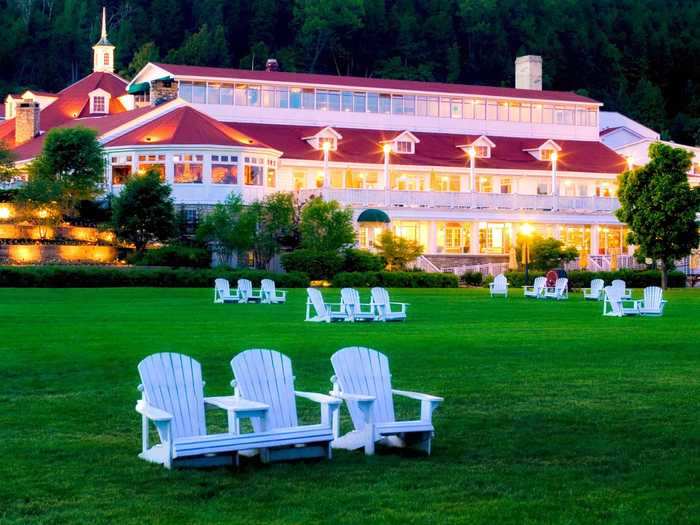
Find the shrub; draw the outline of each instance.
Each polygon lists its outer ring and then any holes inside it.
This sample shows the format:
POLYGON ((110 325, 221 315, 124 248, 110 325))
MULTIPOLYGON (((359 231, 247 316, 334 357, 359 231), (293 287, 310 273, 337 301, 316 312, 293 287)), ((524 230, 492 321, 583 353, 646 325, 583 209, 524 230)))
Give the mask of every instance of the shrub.
POLYGON ((136 253, 132 258, 132 263, 141 266, 161 266, 178 267, 201 268, 207 268, 211 266, 211 254, 207 249, 203 248, 178 245, 171 245, 158 248, 146 250, 141 257, 136 253))
POLYGON ((57 288, 80 287, 84 288, 99 287, 184 287, 207 288, 213 287, 214 279, 220 277, 228 279, 234 286, 238 278, 246 278, 252 281, 255 286, 259 286, 261 279, 268 278, 274 280, 279 288, 289 288, 308 287, 309 279, 307 275, 299 272, 277 273, 258 270, 233 270, 225 268, 209 269, 183 269, 161 268, 156 269, 136 268, 92 267, 70 266, 30 266, 24 267, 6 266, 0 268, 0 287, 33 287, 44 288, 53 287, 57 288))
POLYGON ((282 255, 282 264, 287 272, 295 271, 304 272, 309 275, 311 279, 325 279, 330 280, 335 274, 341 270, 344 260, 342 255, 333 251, 322 252, 309 249, 299 249, 282 255))
MULTIPOLYGON (((660 286, 661 282, 661 275, 659 271, 655 270, 636 270, 625 269, 613 272, 604 272, 574 271, 568 272, 569 287, 575 289, 583 288, 589 286, 592 279, 601 278, 608 285, 615 279, 621 279, 625 281, 627 286, 633 288, 643 288, 649 286, 660 286)), ((681 272, 675 271, 669 273, 669 287, 685 287, 686 283, 686 276, 681 272)), ((510 285, 516 287, 522 287, 524 283, 524 272, 506 272, 506 276, 510 285)), ((536 277, 545 275, 545 272, 537 271, 533 271, 529 273, 529 284, 531 284, 536 277)))
POLYGON ((386 263, 383 257, 377 255, 365 250, 351 248, 344 251, 344 259, 341 271, 346 272, 357 272, 380 271, 384 270, 386 263))
POLYGON ((460 277, 461 282, 467 285, 472 286, 481 286, 483 283, 483 276, 481 272, 466 272, 460 277))
POLYGON ((379 272, 342 272, 337 274, 333 279, 332 283, 334 287, 372 287, 377 286, 393 288, 449 288, 458 286, 458 278, 455 274, 445 273, 409 272, 390 272, 383 271, 379 272))

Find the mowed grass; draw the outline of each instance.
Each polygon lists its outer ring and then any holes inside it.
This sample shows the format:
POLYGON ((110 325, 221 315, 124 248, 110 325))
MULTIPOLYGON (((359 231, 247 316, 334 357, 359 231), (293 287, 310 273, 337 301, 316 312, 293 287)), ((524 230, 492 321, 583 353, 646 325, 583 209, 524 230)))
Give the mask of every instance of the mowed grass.
MULTIPOLYGON (((178 524, 455 523, 698 523, 700 515, 700 290, 667 291, 669 303, 664 318, 602 318, 602 304, 583 301, 578 293, 565 302, 525 301, 516 289, 510 299, 490 299, 486 290, 392 290, 393 299, 410 303, 410 321, 404 324, 315 324, 303 322, 305 291, 292 290, 287 305, 213 305, 210 289, 2 289, 0 299, 0 523, 178 524), (138 386, 137 362, 148 354, 170 350, 191 355, 202 363, 207 395, 230 394, 230 358, 244 348, 274 348, 292 357, 298 389, 328 392, 332 370, 329 358, 339 347, 366 345, 389 355, 395 387, 438 394, 446 401, 433 417, 437 432, 432 457, 381 448, 373 458, 358 452, 335 451, 333 461, 305 461, 263 465, 253 458, 238 468, 169 471, 140 460, 140 419, 134 410, 138 386)), ((418 403, 401 401, 396 408, 402 418, 416 415, 418 403)), ((305 422, 317 417, 317 408, 308 402, 298 405, 305 422)), ((223 415, 209 412, 210 431, 224 428, 223 415)), ((348 413, 343 408, 343 427, 349 429, 348 413)), ((338 290, 327 290, 326 299, 337 298, 338 290)))

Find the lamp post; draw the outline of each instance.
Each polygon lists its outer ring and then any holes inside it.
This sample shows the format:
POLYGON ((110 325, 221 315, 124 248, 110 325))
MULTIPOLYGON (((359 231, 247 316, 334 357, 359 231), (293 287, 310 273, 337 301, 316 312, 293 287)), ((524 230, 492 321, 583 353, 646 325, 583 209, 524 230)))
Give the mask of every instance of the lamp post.
POLYGON ((558 205, 557 201, 558 199, 557 174, 557 165, 558 155, 555 149, 551 154, 551 181, 552 189, 551 193, 553 198, 553 209, 556 210, 558 209, 558 205))
POLYGON ((527 286, 528 284, 528 274, 530 258, 530 238, 533 232, 533 227, 529 223, 525 223, 521 225, 520 231, 523 236, 523 240, 521 261, 524 265, 524 285, 527 286))
POLYGON ((328 141, 324 141, 322 145, 323 153, 323 187, 326 188, 330 186, 329 181, 328 169, 329 155, 331 145, 328 141))
POLYGON ((475 191, 475 164, 476 152, 475 148, 472 146, 468 149, 468 153, 470 161, 470 190, 473 194, 475 191))
POLYGON ((389 167, 390 155, 392 148, 391 144, 385 143, 382 148, 384 156, 383 176, 384 176, 385 201, 385 205, 388 206, 389 204, 389 194, 390 188, 389 171, 389 167))

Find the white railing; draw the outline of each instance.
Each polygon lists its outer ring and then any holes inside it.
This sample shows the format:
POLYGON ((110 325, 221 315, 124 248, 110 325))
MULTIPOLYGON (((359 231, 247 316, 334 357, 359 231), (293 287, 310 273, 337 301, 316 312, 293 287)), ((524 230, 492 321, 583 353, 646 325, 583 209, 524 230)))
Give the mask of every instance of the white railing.
POLYGON ((409 267, 427 272, 439 273, 443 271, 434 264, 426 257, 421 255, 411 264, 410 263, 409 267))
POLYGON ((460 276, 467 272, 478 272, 484 275, 489 275, 493 276, 504 273, 508 270, 508 263, 483 263, 485 264, 467 265, 462 265, 454 267, 443 268, 442 272, 455 274, 460 276))
POLYGON ((304 200, 312 196, 322 196, 327 199, 358 207, 391 207, 491 209, 557 211, 596 212, 612 212, 619 208, 618 199, 605 197, 570 197, 564 196, 485 193, 383 190, 379 189, 352 189, 321 188, 299 190, 300 199, 304 200))

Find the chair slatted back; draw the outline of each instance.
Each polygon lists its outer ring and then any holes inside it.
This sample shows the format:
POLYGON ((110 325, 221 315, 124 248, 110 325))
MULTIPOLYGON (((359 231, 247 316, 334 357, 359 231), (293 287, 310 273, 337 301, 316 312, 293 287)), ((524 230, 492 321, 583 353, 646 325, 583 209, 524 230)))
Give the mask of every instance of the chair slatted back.
MULTIPOLYGON (((373 416, 374 423, 395 421, 394 407, 392 394, 391 377, 388 359, 384 354, 372 349, 361 347, 347 347, 336 352, 331 358, 334 371, 342 392, 356 394, 370 395, 375 397, 373 416)), ((356 402, 348 401, 347 405, 356 429, 361 429, 364 425, 364 420, 356 402)))
MULTIPOLYGON (((207 435, 204 412, 204 406, 203 383, 200 364, 195 360, 185 355, 174 353, 158 353, 147 357, 139 363, 138 368, 144 392, 145 399, 148 404, 170 413, 173 417, 171 424, 172 438, 207 435)), ((161 442, 168 437, 161 435, 161 442)))
POLYGON ((261 282, 261 291, 264 293, 268 294, 272 297, 274 297, 276 290, 276 286, 274 281, 270 279, 262 279, 261 282))
POLYGON ((360 298, 359 293, 356 289, 352 288, 342 288, 341 291, 341 303, 343 307, 346 312, 348 311, 354 314, 358 314, 361 313, 360 298))
POLYGON ((610 309, 614 315, 623 316, 622 305, 622 297, 624 293, 624 289, 610 285, 605 287, 604 290, 605 297, 604 298, 604 313, 606 308, 606 304, 610 309))
POLYGON ((326 306, 321 293, 318 289, 314 288, 307 288, 307 293, 308 297, 312 304, 316 312, 317 316, 324 317, 328 314, 326 306))
POLYGON ((494 288, 493 286, 494 291, 505 291, 507 288, 507 279, 504 274, 500 274, 496 276, 495 277, 493 282, 494 284, 494 288))
POLYGON ((568 285, 568 278, 560 278, 562 277, 556 279, 555 286, 555 290, 558 295, 562 295, 566 290, 568 285))
POLYGON ((533 290, 538 293, 542 292, 546 286, 546 277, 536 277, 533 283, 533 290))
POLYGON ((219 298, 224 298, 230 296, 230 289, 229 280, 222 278, 216 278, 215 281, 215 288, 217 291, 219 298))
POLYGON ((615 288, 618 288, 622 290, 622 294, 623 296, 626 289, 626 284, 625 280, 617 279, 612 281, 611 286, 615 288))
POLYGON ((605 286, 604 281, 603 279, 593 279, 590 284, 591 293, 593 294, 598 293, 598 294, 602 291, 605 286))
MULTIPOLYGON (((267 404, 271 407, 267 414, 267 429, 294 427, 298 425, 295 396, 294 383, 291 360, 285 355, 273 350, 263 349, 250 349, 240 353, 232 359, 231 365, 240 394, 243 398, 267 404)), ((258 421, 253 421, 254 430, 259 431, 258 421)))
POLYGON ((249 299, 252 295, 252 284, 250 280, 246 279, 239 279, 237 282, 238 289, 241 296, 245 299, 249 299))
POLYGON ((644 310, 660 310, 663 296, 663 292, 661 288, 654 286, 644 288, 643 304, 644 310))

